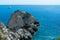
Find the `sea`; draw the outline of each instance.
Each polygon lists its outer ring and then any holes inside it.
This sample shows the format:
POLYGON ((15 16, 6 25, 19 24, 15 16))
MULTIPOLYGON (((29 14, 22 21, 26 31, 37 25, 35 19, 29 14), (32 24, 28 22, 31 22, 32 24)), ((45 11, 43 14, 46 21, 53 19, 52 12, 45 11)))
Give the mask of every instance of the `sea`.
POLYGON ((38 26, 38 31, 36 32, 35 33, 33 36, 32 40, 53 40, 60 35, 60 5, 0 5, 0 21, 2 21, 6 26, 7 24, 7 23, 11 15, 14 11, 19 10, 23 11, 28 12, 37 19, 40 24, 39 28, 38 26))

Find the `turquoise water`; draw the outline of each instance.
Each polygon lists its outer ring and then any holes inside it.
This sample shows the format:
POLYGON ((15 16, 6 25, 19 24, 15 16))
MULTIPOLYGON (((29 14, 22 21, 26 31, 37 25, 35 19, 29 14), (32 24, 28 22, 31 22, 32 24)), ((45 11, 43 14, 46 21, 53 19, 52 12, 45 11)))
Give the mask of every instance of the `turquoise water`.
POLYGON ((0 21, 4 22, 7 26, 8 19, 9 19, 11 14, 16 10, 27 11, 28 12, 36 18, 40 23, 40 25, 37 32, 35 33, 32 39, 33 40, 51 40, 59 35, 60 35, 60 6, 56 5, 58 6, 53 6, 49 5, 51 6, 44 5, 46 6, 38 5, 28 5, 30 6, 24 5, 13 5, 15 6, 9 5, 0 5, 0 21))

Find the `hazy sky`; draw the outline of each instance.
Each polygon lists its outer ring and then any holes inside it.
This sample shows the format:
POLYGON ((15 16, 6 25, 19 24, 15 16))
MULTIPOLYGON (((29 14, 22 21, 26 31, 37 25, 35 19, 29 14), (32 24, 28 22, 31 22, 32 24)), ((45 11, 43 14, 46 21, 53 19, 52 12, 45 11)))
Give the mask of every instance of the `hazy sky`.
POLYGON ((13 4, 11 5, 16 4, 21 5, 19 4, 23 5, 25 4, 28 5, 60 5, 60 0, 0 0, 0 4, 13 4))

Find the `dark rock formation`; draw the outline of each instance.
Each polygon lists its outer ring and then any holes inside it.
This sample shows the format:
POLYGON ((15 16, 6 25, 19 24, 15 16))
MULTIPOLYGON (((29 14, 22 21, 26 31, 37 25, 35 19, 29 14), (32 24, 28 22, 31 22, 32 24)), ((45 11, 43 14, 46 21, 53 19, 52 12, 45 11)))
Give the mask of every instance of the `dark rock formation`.
POLYGON ((13 13, 12 14, 7 24, 7 28, 2 26, 4 24, 0 23, 0 29, 4 30, 3 31, 3 33, 6 39, 4 40, 31 40, 33 35, 37 30, 39 25, 39 22, 32 16, 30 16, 32 15, 27 12, 23 12, 18 10, 13 13))
MULTIPOLYGON (((27 12, 23 12, 18 10, 13 13, 12 14, 9 20, 8 25, 7 25, 9 29, 15 32, 21 29, 22 29, 22 32, 24 29, 24 33, 26 29, 26 31, 30 33, 26 33, 30 35, 28 37, 25 33, 23 35, 23 38, 22 40, 24 39, 25 40, 25 38, 27 36, 27 39, 29 39, 27 40, 31 39, 31 35, 35 34, 33 33, 36 32, 39 25, 39 22, 32 16, 30 16, 32 15, 27 12), (25 36, 24 35, 26 35, 26 36, 25 36)), ((20 35, 21 35, 21 34, 20 33, 20 35)))

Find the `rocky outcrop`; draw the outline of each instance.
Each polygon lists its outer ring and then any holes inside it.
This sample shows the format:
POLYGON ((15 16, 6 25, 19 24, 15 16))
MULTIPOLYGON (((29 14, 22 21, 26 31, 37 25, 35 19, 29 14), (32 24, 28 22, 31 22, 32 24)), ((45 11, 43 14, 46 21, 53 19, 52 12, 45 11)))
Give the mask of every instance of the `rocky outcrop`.
MULTIPOLYGON (((3 37, 4 35, 3 40, 5 37, 5 40, 31 40, 33 35, 37 30, 39 25, 39 23, 32 15, 27 12, 22 12, 24 11, 15 10, 17 11, 13 12, 9 20, 8 21, 7 26, 6 26, 2 23, 0 23, 0 29, 4 31, 2 32, 0 31, 2 34, 0 35, 4 34, 3 37)), ((1 35, 0 37, 2 38, 1 35)))

